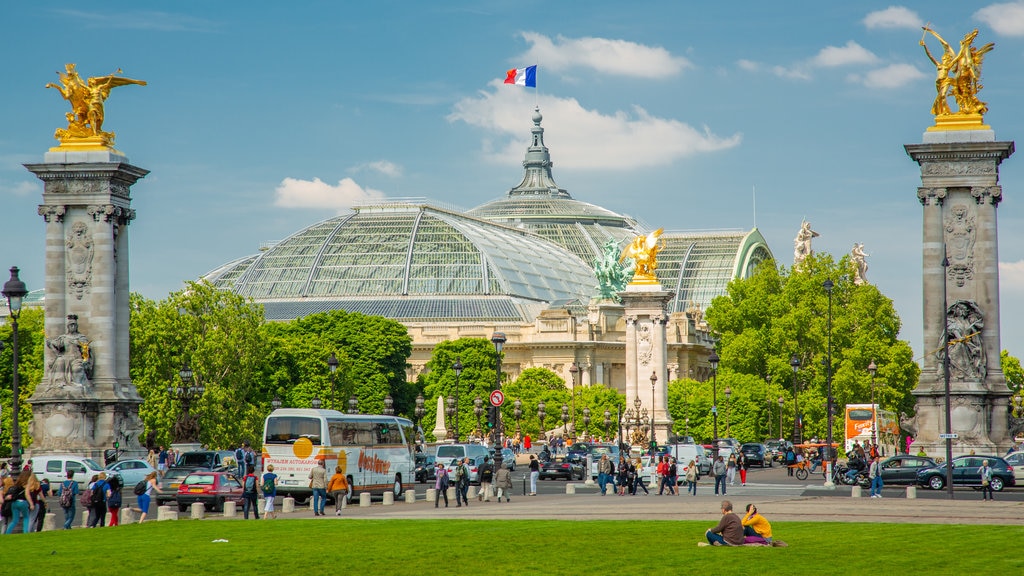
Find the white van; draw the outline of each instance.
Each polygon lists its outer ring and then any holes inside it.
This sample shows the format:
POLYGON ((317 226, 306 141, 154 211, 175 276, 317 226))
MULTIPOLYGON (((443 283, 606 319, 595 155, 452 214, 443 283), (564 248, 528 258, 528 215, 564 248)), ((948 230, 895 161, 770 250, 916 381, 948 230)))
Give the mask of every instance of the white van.
POLYGON ((74 471, 73 479, 82 487, 88 484, 92 477, 104 471, 103 467, 91 459, 73 455, 49 455, 35 456, 29 459, 32 463, 32 469, 41 481, 45 477, 54 488, 66 479, 67 471, 74 471))
POLYGON ((676 459, 677 469, 677 475, 681 482, 685 481, 685 476, 686 468, 691 460, 696 462, 701 475, 706 475, 710 474, 712 464, 711 459, 707 457, 703 446, 692 444, 672 444, 665 447, 668 454, 676 459))
POLYGON ((489 449, 483 445, 475 444, 444 444, 436 446, 435 461, 443 464, 449 472, 450 477, 454 482, 454 460, 460 461, 467 457, 471 459, 469 470, 469 477, 470 483, 479 483, 479 468, 482 466, 484 457, 489 457, 490 453, 489 449))

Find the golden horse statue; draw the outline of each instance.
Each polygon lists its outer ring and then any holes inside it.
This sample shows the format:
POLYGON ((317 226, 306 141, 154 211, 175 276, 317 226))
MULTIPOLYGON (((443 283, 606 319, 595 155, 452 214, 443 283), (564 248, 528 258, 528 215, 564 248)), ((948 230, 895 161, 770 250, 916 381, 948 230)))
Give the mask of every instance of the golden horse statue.
POLYGON ((67 128, 56 129, 55 136, 61 143, 61 147, 73 147, 111 148, 116 134, 102 130, 105 114, 104 106, 112 88, 131 84, 146 86, 147 82, 120 76, 121 70, 111 75, 82 79, 72 62, 65 65, 65 72, 57 72, 61 84, 49 83, 44 87, 57 89, 71 105, 71 112, 66 114, 67 128))
POLYGON ((631 257, 635 263, 635 267, 631 284, 658 284, 655 272, 657 265, 656 258, 657 252, 665 248, 661 236, 664 230, 660 228, 649 234, 637 236, 623 251, 620 257, 620 262, 631 257))
POLYGON ((983 87, 980 82, 982 62, 985 54, 994 49, 994 43, 988 43, 978 49, 972 45, 978 34, 977 29, 965 35, 960 42, 959 50, 955 51, 940 35, 928 26, 924 26, 922 38, 919 43, 924 49, 927 56, 936 67, 936 98, 930 111, 936 116, 961 115, 982 115, 988 111, 987 104, 978 99, 977 94, 983 87), (924 39, 927 34, 934 36, 942 46, 943 50, 940 58, 933 57, 924 39), (951 94, 959 107, 956 113, 951 111, 947 100, 951 94))

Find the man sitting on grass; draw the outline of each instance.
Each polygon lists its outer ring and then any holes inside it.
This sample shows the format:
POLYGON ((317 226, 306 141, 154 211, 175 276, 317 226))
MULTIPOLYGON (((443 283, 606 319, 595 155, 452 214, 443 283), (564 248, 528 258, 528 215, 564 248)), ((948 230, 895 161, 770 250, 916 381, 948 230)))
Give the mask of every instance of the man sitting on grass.
POLYGON ((722 546, 739 546, 744 544, 744 536, 743 527, 740 519, 733 511, 733 504, 726 500, 721 503, 722 518, 717 525, 706 532, 706 538, 711 545, 722 546))

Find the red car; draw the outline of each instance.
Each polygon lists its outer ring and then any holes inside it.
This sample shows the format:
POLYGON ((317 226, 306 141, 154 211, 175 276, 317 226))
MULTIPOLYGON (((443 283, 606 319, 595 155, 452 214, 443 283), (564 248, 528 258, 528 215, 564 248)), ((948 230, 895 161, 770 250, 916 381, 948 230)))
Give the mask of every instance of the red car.
POLYGON ((212 511, 223 511, 225 501, 233 501, 242 506, 243 501, 243 487, 234 474, 228 472, 194 471, 182 480, 177 492, 176 499, 179 511, 183 512, 187 510, 192 503, 199 502, 203 503, 206 509, 212 511))

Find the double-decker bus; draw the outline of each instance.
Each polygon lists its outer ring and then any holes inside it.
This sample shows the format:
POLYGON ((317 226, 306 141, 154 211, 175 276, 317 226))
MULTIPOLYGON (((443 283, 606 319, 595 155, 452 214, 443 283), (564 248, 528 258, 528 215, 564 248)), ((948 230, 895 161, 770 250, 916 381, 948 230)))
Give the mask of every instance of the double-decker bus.
POLYGON ((856 441, 864 446, 865 441, 871 441, 874 437, 873 431, 877 432, 877 440, 882 453, 890 455, 897 453, 900 439, 899 425, 894 414, 871 404, 847 404, 845 411, 845 448, 848 453, 852 449, 856 441))
POLYGON ((263 443, 263 468, 273 465, 278 478, 278 493, 304 500, 313 495, 308 474, 319 461, 324 460, 328 478, 334 474, 336 466, 340 466, 349 483, 349 494, 364 492, 376 494, 392 491, 397 499, 414 481, 414 425, 410 420, 396 416, 345 414, 334 410, 281 408, 273 411, 265 420, 263 443))

